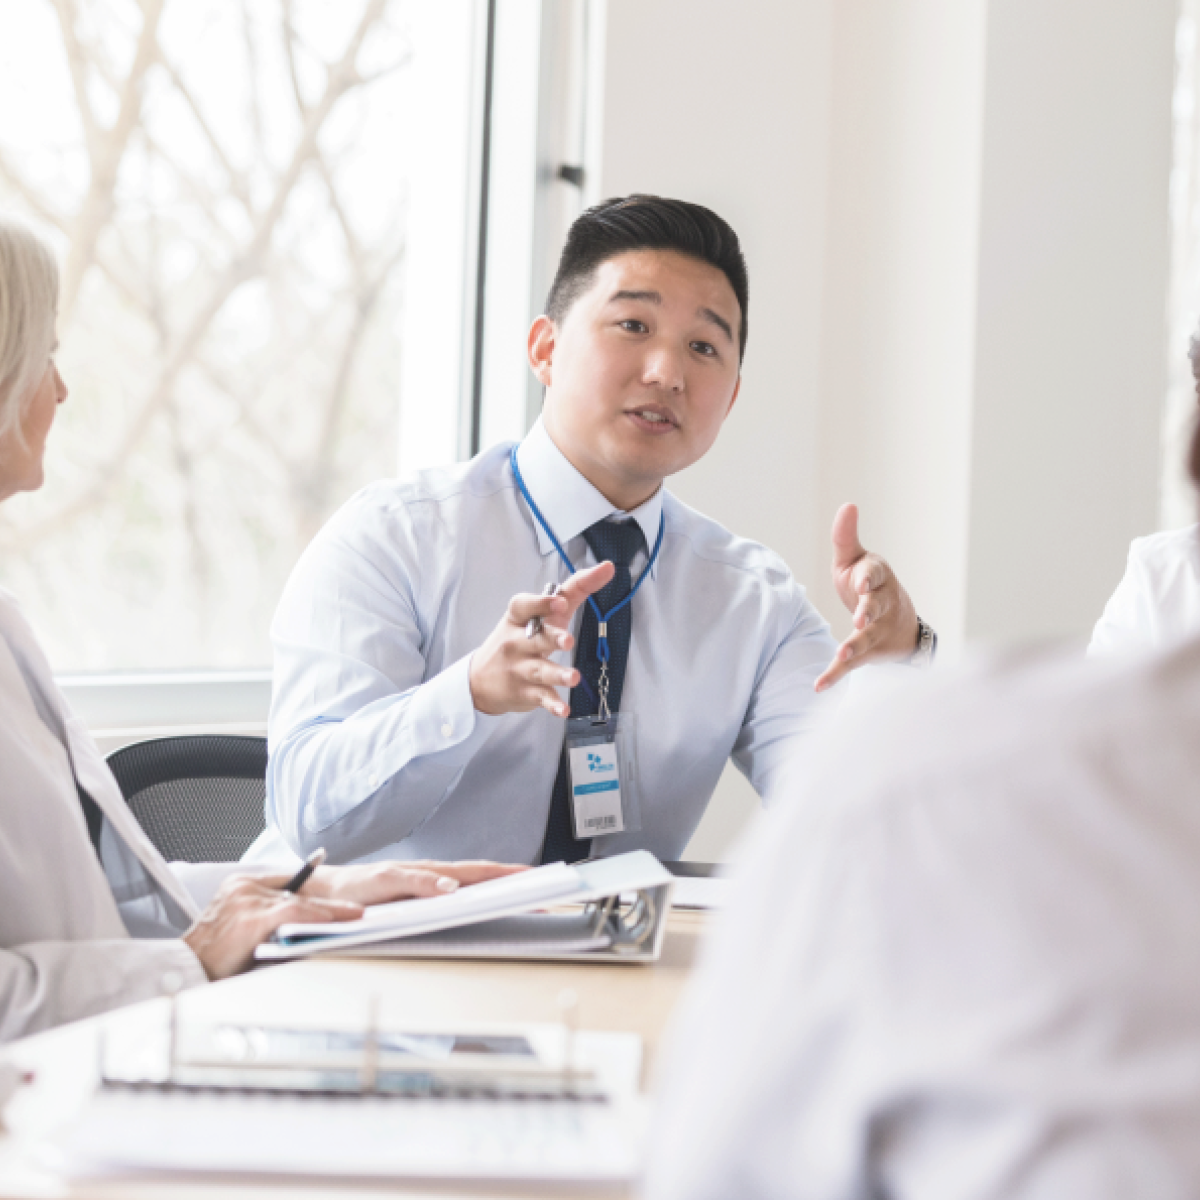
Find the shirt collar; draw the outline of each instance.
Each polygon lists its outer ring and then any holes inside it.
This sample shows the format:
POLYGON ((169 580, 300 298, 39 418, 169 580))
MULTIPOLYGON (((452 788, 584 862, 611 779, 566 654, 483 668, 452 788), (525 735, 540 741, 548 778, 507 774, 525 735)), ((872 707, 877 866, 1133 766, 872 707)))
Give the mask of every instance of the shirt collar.
MULTIPOLYGON (((563 546, 597 522, 613 515, 630 517, 638 523, 646 540, 647 554, 651 553, 658 536, 662 516, 663 490, 661 486, 653 496, 632 512, 625 513, 610 502, 572 465, 551 438, 540 416, 517 450, 518 464, 526 486, 542 514, 563 546)), ((540 552, 543 556, 556 553, 553 543, 536 518, 532 518, 535 526, 540 552)))

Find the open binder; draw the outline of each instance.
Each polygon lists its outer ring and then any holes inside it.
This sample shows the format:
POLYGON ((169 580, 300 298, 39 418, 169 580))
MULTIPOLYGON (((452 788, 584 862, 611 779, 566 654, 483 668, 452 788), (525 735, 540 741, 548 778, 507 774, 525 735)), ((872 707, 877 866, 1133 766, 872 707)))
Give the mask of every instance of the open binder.
POLYGON ((633 852, 571 865, 558 863, 469 887, 449 895, 374 906, 360 920, 336 924, 285 925, 255 952, 259 961, 277 961, 323 954, 383 957, 442 957, 476 959, 525 959, 610 962, 653 962, 660 956, 674 876, 648 851, 633 852))

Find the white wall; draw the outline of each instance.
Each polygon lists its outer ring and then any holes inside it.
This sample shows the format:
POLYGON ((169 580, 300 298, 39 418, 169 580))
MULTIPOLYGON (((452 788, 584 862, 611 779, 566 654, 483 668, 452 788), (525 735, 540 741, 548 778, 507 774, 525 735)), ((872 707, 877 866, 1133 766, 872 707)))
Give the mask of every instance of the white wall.
POLYGON ((672 481, 672 490, 722 522, 779 550, 803 579, 817 567, 808 531, 815 497, 816 430, 823 265, 830 62, 828 5, 812 3, 751 3, 732 6, 723 0, 608 0, 602 192, 606 197, 641 191, 682 197, 714 208, 738 229, 750 267, 749 351, 741 396, 714 450, 701 463, 672 481))
MULTIPOLYGON (((860 505, 863 542, 895 563, 924 617, 938 629, 942 655, 954 656, 965 635, 969 463, 986 16, 986 0, 858 0, 837 5, 834 31, 827 245, 821 353, 817 523, 810 536, 823 545, 838 506, 851 499, 860 505)), ((842 634, 850 624, 823 569, 814 578, 813 598, 842 634)))
MULTIPOLYGON (((835 25, 828 242, 821 395, 819 519, 825 522, 844 498, 863 504, 865 539, 891 557, 952 656, 964 642, 1085 637, 1121 572, 1130 537, 1156 527, 1159 428, 1165 391, 1173 0, 991 0, 858 0, 838 6, 835 25)), ((824 577, 814 592, 824 611, 838 608, 824 577)))
MULTIPOLYGON (((751 274, 751 337, 742 399, 711 456, 671 484, 682 497, 739 531, 779 550, 836 626, 846 628, 826 576, 828 524, 843 499, 861 504, 865 541, 891 558, 951 653, 970 641, 1085 635, 1115 583, 1129 537, 1155 527, 1158 429, 1164 390, 1173 0, 759 0, 734 6, 709 0, 609 0, 602 192, 658 191, 708 203, 734 223, 745 243, 751 274)), ((727 777, 689 852, 698 859, 719 855, 754 804, 744 785, 727 777)))
MULTIPOLYGON (((750 270, 749 349, 741 395, 712 453, 670 483, 675 493, 733 529, 777 549, 801 579, 811 578, 824 564, 811 537, 816 491, 819 338, 821 321, 830 66, 830 6, 813 3, 728 4, 725 0, 608 0, 601 194, 610 196, 639 191, 678 196, 710 206, 731 222, 742 239, 750 270)), ((690 858, 716 858, 758 802, 746 783, 731 768, 690 849, 690 858)))
POLYGON ((1121 573, 1130 537, 1156 529, 1160 429, 1166 386, 1171 88, 1176 0, 993 0, 989 7, 971 493, 968 635, 979 640, 1085 636, 1121 573))

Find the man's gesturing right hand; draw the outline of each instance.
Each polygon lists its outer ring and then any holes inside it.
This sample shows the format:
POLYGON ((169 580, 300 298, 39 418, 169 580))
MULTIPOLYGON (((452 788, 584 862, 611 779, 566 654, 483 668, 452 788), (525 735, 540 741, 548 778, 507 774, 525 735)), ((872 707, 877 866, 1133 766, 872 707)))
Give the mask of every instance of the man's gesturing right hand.
POLYGON ((475 709, 489 715, 529 711, 540 706, 559 717, 569 716, 569 705, 563 702, 554 688, 576 686, 580 674, 573 668, 565 668, 549 659, 554 652, 570 650, 575 642, 567 628, 579 605, 610 582, 615 570, 611 562, 605 562, 573 574, 554 597, 520 594, 512 598, 503 618, 470 660, 469 681, 475 709), (536 616, 543 618, 543 632, 527 639, 526 624, 536 616))

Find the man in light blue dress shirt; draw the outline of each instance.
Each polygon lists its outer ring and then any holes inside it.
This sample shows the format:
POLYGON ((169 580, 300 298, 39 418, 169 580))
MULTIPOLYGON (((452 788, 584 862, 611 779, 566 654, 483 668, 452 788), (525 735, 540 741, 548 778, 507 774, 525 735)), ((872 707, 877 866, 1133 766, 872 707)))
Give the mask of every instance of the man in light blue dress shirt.
POLYGON ((835 578, 856 630, 840 647, 779 556, 686 507, 661 485, 709 450, 737 397, 747 330, 747 274, 734 230, 709 210, 683 202, 635 195, 590 209, 572 226, 546 310, 529 332, 529 361, 546 394, 542 416, 518 448, 497 445, 465 463, 373 484, 354 496, 316 537, 293 571, 271 628, 275 652, 266 833, 250 855, 263 858, 325 846, 332 861, 483 857, 512 862, 540 862, 563 748, 569 689, 582 685, 572 657, 581 604, 613 579, 612 563, 597 563, 583 534, 598 522, 632 520, 642 530, 631 579, 650 571, 634 597, 620 711, 628 752, 623 786, 638 794, 641 827, 597 838, 579 851, 607 855, 644 847, 668 861, 682 856, 730 756, 767 802, 796 746, 826 703, 821 693, 862 663, 929 652, 931 637, 887 564, 858 545, 853 507, 840 511, 834 530, 835 578), (544 630, 530 637, 532 619, 544 619, 544 630), (515 461, 530 499, 517 486, 515 461))

